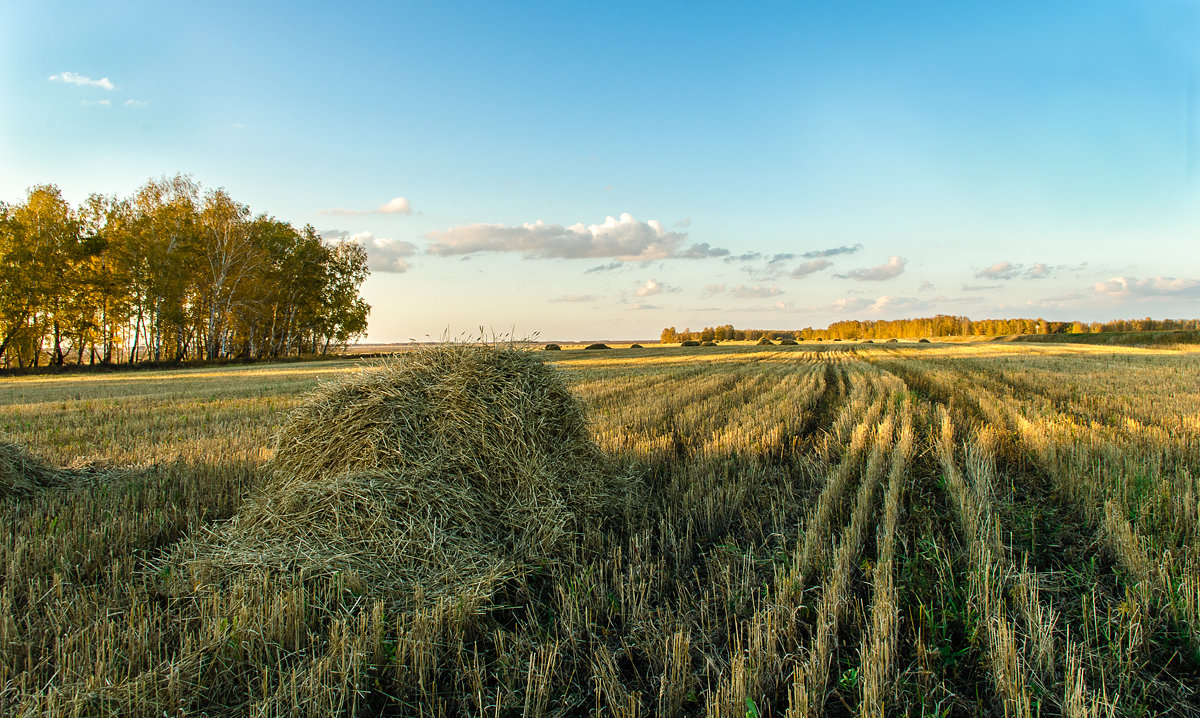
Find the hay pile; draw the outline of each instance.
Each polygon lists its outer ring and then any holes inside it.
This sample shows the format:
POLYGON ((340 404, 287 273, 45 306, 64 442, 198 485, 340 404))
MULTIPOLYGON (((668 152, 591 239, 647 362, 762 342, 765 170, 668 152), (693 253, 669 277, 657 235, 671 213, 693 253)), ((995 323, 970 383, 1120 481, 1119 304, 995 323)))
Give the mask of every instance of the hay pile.
POLYGON ((780 346, 796 346, 799 344, 796 340, 789 338, 784 338, 779 341, 780 346))
POLYGON ((379 367, 360 372, 319 389, 281 427, 265 486, 222 529, 180 545, 171 563, 182 568, 186 585, 219 584, 234 573, 259 570, 306 578, 338 575, 374 597, 403 603, 419 587, 424 596, 471 593, 488 595, 497 582, 561 560, 579 534, 617 503, 620 492, 603 457, 591 440, 582 407, 568 391, 559 371, 527 352, 472 345, 452 345, 407 352, 379 367))
POLYGON ((63 483, 63 472, 53 468, 18 443, 0 435, 0 498, 29 495, 39 489, 63 483))
POLYGON ((762 346, 772 346, 775 344, 768 338, 764 337, 757 342, 757 345, 762 346))

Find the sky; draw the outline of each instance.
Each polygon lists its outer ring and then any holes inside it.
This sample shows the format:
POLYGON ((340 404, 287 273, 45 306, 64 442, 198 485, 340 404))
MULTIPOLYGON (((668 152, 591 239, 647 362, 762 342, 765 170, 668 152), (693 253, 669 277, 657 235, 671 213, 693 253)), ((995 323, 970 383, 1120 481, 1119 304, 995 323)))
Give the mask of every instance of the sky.
POLYGON ((655 338, 664 327, 802 328, 847 319, 888 319, 945 314, 1097 321, 1118 318, 1200 317, 1200 1, 883 3, 288 2, 114 3, 7 0, 0 25, 0 201, 19 202, 34 184, 55 183, 74 204, 94 192, 127 196, 151 178, 184 172, 208 188, 223 187, 251 209, 367 248, 372 272, 362 290, 372 309, 367 341, 391 342, 484 332, 562 340, 655 338))

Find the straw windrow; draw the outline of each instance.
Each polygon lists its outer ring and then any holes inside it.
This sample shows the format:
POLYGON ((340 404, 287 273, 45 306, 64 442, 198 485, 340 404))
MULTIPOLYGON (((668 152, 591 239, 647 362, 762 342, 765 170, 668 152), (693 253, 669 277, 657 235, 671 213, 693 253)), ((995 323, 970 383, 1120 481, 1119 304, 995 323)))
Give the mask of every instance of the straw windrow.
POLYGON ((30 453, 24 446, 0 435, 0 498, 29 495, 39 489, 59 484, 63 481, 62 472, 53 468, 39 458, 30 453))

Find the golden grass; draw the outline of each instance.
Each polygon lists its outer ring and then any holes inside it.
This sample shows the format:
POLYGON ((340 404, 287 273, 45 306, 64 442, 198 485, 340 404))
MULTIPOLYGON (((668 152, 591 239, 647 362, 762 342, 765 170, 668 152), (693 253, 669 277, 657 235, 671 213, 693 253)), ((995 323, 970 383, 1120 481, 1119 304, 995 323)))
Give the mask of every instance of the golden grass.
POLYGON ((0 379, 0 428, 44 467, 90 467, 1 499, 6 527, 0 538, 0 713, 7 715, 820 715, 1200 715, 1200 541, 1200 354, 1080 345, 805 343, 796 347, 740 345, 520 353, 456 348, 366 371, 344 362, 0 379))

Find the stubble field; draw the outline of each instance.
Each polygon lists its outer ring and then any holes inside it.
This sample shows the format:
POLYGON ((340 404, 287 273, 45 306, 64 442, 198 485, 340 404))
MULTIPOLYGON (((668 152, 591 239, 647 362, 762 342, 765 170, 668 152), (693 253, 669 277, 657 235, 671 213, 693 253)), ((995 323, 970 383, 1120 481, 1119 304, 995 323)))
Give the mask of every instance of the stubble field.
POLYGON ((276 432, 307 391, 359 365, 337 362, 0 379, 0 431, 62 471, 44 485, 0 498, 0 715, 690 715, 723 716, 911 715, 1082 716, 1200 715, 1200 354, 1179 350, 1040 344, 844 344, 544 352, 588 410, 590 434, 617 473, 629 480, 629 496, 555 558, 499 578, 485 591, 380 601, 353 571, 293 577, 253 571, 216 584, 180 582, 168 560, 182 543, 212 536, 262 490, 276 432))

